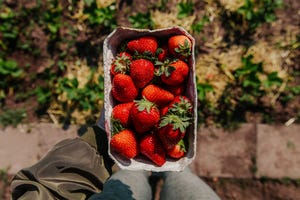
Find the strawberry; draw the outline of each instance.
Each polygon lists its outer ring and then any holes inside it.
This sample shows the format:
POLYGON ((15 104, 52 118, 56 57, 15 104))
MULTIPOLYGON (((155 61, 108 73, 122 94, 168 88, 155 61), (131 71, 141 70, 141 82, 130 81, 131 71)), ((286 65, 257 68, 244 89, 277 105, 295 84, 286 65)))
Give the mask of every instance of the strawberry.
POLYGON ((185 90, 185 85, 181 84, 182 85, 177 85, 173 86, 169 85, 165 85, 165 89, 169 91, 176 96, 183 94, 185 90))
POLYGON ((168 85, 175 86, 181 85, 185 80, 188 75, 189 71, 189 67, 188 66, 185 62, 180 60, 175 60, 177 61, 170 62, 166 62, 160 67, 159 74, 161 77, 162 81, 168 85))
POLYGON ((192 45, 191 41, 190 40, 187 36, 183 35, 177 35, 170 37, 168 40, 168 48, 170 53, 175 56, 179 58, 184 59, 191 55, 192 45))
POLYGON ((187 116, 191 115, 193 107, 191 102, 190 99, 185 96, 181 95, 177 96, 176 96, 169 107, 172 112, 175 113, 180 116, 187 116))
POLYGON ((145 36, 135 39, 132 40, 127 43, 127 48, 132 52, 136 52, 139 54, 144 54, 144 53, 148 54, 155 55, 155 53, 158 47, 157 39, 155 37, 149 36, 145 36))
POLYGON ((176 159, 180 158, 184 156, 186 152, 185 143, 184 145, 184 141, 182 138, 174 147, 168 150, 167 151, 167 155, 168 155, 173 158, 177 158, 176 159))
POLYGON ((163 107, 160 109, 160 113, 161 117, 165 116, 168 112, 169 108, 169 104, 168 106, 163 107))
POLYGON ((146 99, 143 99, 139 100, 135 100, 130 113, 132 121, 136 131, 139 133, 143 133, 146 132, 150 130, 159 122, 160 118, 160 113, 157 107, 154 103, 149 101, 146 99))
POLYGON ((157 53, 158 53, 157 57, 158 61, 164 61, 166 58, 168 54, 168 51, 166 46, 161 47, 163 48, 158 48, 157 53))
POLYGON ((122 126, 127 127, 131 124, 130 119, 130 111, 132 107, 133 103, 134 102, 130 102, 128 103, 122 103, 115 106, 112 111, 112 116, 115 120, 119 120, 122 126))
POLYGON ((138 95, 138 91, 132 79, 129 75, 122 74, 118 74, 114 76, 112 83, 112 91, 111 89, 112 95, 117 101, 122 102, 124 103, 133 101, 137 96, 138 95))
POLYGON ((118 73, 126 74, 127 70, 128 71, 130 63, 131 63, 132 58, 130 54, 126 52, 120 52, 113 61, 111 67, 111 73, 112 75, 116 75, 118 73))
POLYGON ((148 100, 152 102, 153 102, 160 107, 165 105, 172 101, 174 99, 174 95, 166 90, 165 90, 158 86, 153 84, 148 84, 142 91, 142 96, 146 98, 148 100))
POLYGON ((164 147, 168 150, 172 148, 184 137, 186 132, 186 128, 190 125, 189 118, 183 118, 178 116, 174 114, 168 114, 164 116, 163 116, 159 124, 158 135, 164 147))
POLYGON ((136 138, 134 132, 128 129, 125 129, 113 135, 110 141, 110 144, 112 148, 113 149, 120 154, 129 159, 134 158, 138 153, 138 146, 136 138))
POLYGON ((162 166, 166 161, 166 154, 160 141, 155 134, 151 133, 144 136, 140 141, 138 146, 141 153, 147 157, 158 166, 162 166))
POLYGON ((148 60, 144 59, 139 59, 132 61, 130 65, 130 75, 132 78, 137 88, 142 88, 146 86, 152 80, 154 76, 154 66, 152 62, 148 60))

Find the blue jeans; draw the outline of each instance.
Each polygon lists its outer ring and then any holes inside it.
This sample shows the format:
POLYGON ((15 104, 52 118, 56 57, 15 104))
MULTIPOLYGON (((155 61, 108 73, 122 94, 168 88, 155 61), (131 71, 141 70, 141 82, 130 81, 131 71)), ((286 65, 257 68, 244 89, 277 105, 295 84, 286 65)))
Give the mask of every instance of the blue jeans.
MULTIPOLYGON (((139 200, 152 200, 152 192, 151 187, 148 180, 149 176, 149 172, 145 171, 135 171, 121 170, 116 173, 112 175, 109 179, 104 185, 103 192, 92 196, 89 200, 100 200, 104 199, 109 200, 109 199, 116 200, 122 199, 123 200, 128 200, 132 199, 139 200)), ((213 190, 196 175, 191 172, 187 167, 184 171, 180 172, 164 172, 163 175, 164 183, 160 195, 160 200, 220 200, 220 199, 213 190)))

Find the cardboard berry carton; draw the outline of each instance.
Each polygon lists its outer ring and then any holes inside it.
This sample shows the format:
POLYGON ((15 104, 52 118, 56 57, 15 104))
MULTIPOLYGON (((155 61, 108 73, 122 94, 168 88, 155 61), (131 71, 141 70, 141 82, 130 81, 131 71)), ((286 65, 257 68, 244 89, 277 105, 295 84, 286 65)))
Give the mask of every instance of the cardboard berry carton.
MULTIPOLYGON (((105 108, 105 128, 108 135, 109 148, 108 149, 110 156, 121 169, 134 170, 163 171, 181 171, 195 158, 196 148, 197 124, 197 96, 195 72, 194 47, 194 39, 187 31, 180 27, 176 26, 167 28, 154 30, 142 29, 136 29, 121 27, 114 30, 105 40, 103 46, 105 97, 104 110, 105 108), (125 128, 125 132, 129 132, 133 135, 128 140, 130 144, 121 144, 117 149, 113 144, 120 142, 121 136, 115 140, 114 135, 115 125, 112 119, 113 108, 122 103, 128 103, 128 98, 119 97, 119 93, 122 93, 122 87, 127 87, 129 84, 119 81, 121 85, 116 93, 114 78, 117 76, 112 72, 112 68, 119 64, 124 65, 124 60, 116 62, 117 57, 122 57, 128 53, 132 55, 128 61, 131 68, 134 60, 136 63, 143 62, 142 66, 137 69, 150 65, 154 65, 155 75, 150 82, 137 84, 134 78, 132 78, 137 91, 131 91, 127 93, 134 95, 132 102, 139 101, 147 96, 147 100, 151 99, 151 95, 143 95, 146 93, 145 89, 149 84, 153 88, 153 83, 159 79, 159 83, 154 83, 165 90, 169 83, 162 81, 159 75, 164 74, 160 70, 165 68, 157 65, 167 62, 160 57, 163 56, 162 50, 158 51, 160 47, 168 45, 169 37, 177 35, 184 35, 189 39, 190 51, 189 55, 176 55, 170 70, 165 70, 173 73, 177 60, 184 60, 188 67, 188 72, 182 84, 183 89, 181 95, 186 97, 193 107, 188 111, 189 115, 189 125, 186 127, 183 138, 186 148, 184 155, 177 158, 168 155, 169 149, 164 151, 163 160, 157 162, 150 159, 144 151, 153 148, 141 146, 142 141, 146 143, 151 140, 146 141, 145 135, 155 134, 161 125, 163 108, 159 107, 160 121, 149 130, 145 132, 136 124, 138 120, 132 120, 131 125, 125 128), (157 48, 151 54, 151 40, 146 42, 145 46, 150 45, 150 51, 143 52, 143 56, 138 55, 141 51, 134 41, 129 46, 128 42, 145 37, 156 38, 157 42, 157 48), (119 153, 127 146, 136 148, 123 154, 119 153), (146 56, 155 57, 156 60, 152 60, 146 56), (150 60, 152 64, 147 61, 143 60, 150 60), (132 140, 136 140, 135 144, 132 140), (133 50, 130 48, 137 48, 133 50), (125 54, 123 51, 127 51, 125 54)), ((153 68, 146 68, 141 72, 137 72, 139 78, 139 73, 146 74, 153 74, 153 68)), ((177 49, 167 50, 171 57, 176 54, 177 49)), ((131 76, 135 69, 131 69, 131 72, 121 72, 131 76)), ((155 146, 153 150, 160 152, 161 149, 155 146)), ((143 120, 141 126, 145 127, 143 120)), ((133 115, 133 109, 129 112, 133 115)), ((181 74, 185 72, 178 72, 181 74)))

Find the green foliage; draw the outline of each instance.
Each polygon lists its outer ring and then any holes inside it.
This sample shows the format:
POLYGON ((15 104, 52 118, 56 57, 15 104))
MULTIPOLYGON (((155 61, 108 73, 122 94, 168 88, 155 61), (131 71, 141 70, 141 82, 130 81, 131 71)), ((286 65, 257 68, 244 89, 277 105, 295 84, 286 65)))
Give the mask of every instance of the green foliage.
POLYGON ((206 96, 206 93, 209 92, 213 91, 213 89, 212 85, 211 85, 208 83, 197 83, 197 88, 198 98, 200 102, 205 100, 206 96))
POLYGON ((151 16, 149 12, 145 13, 139 13, 129 16, 129 18, 128 19, 131 24, 133 28, 146 29, 144 28, 153 29, 154 24, 151 18, 151 16))
MULTIPOLYGON (((0 70, 0 74, 1 78, 7 77, 8 76, 14 78, 16 78, 21 77, 23 70, 18 67, 17 63, 13 60, 4 60, 0 58, 0 66, 1 66, 0 70)), ((2 78, 1 81, 3 81, 2 78)))
POLYGON ((181 2, 177 4, 178 12, 177 18, 180 19, 182 19, 188 16, 192 15, 194 10, 193 11, 194 4, 192 0, 182 0, 181 2))
POLYGON ((168 0, 160 0, 155 4, 155 8, 163 12, 167 11, 168 7, 167 6, 168 0))
POLYGON ((283 93, 280 97, 280 101, 285 104, 289 102, 289 101, 294 99, 295 97, 300 95, 300 85, 295 85, 297 86, 289 86, 285 87, 285 91, 283 93))
POLYGON ((251 61, 253 57, 251 55, 247 57, 243 57, 242 60, 243 66, 235 71, 234 75, 236 79, 238 84, 241 86, 242 90, 242 94, 239 98, 240 101, 250 103, 254 103, 256 97, 260 97, 263 93, 263 89, 262 91, 260 85, 262 84, 259 78, 258 77, 258 73, 262 73, 263 69, 262 68, 262 63, 252 63, 251 61))
POLYGON ((1 57, 0 59, 0 101, 5 98, 8 88, 13 88, 17 87, 16 82, 22 79, 23 71, 17 64, 14 60, 3 60, 1 57))
POLYGON ((43 87, 39 86, 35 89, 35 93, 37 97, 38 103, 44 105, 44 104, 48 104, 50 102, 52 94, 51 89, 48 87, 43 87))
POLYGON ((250 29, 254 29, 261 25, 261 24, 266 22, 268 23, 272 22, 276 19, 275 10, 276 8, 280 8, 283 4, 283 0, 262 0, 256 1, 258 0, 245 0, 245 2, 243 6, 238 9, 238 14, 242 15, 243 19, 247 22, 250 28, 250 29))
POLYGON ((213 104, 207 100, 205 94, 209 92, 213 91, 213 87, 207 83, 197 84, 198 97, 200 106, 198 114, 199 123, 213 123, 227 129, 232 130, 238 127, 239 124, 246 121, 246 112, 257 112, 262 114, 264 120, 270 122, 273 120, 270 112, 268 112, 270 105, 266 105, 262 103, 262 98, 266 96, 267 92, 273 88, 277 89, 282 85, 283 79, 279 78, 277 72, 266 73, 263 68, 263 63, 254 63, 252 60, 254 56, 250 55, 241 57, 242 62, 242 66, 233 72, 234 77, 234 81, 228 84, 217 102, 213 104), (265 76, 266 78, 262 80, 258 77, 261 75, 265 76))
POLYGON ((13 125, 11 126, 15 127, 25 119, 27 115, 25 109, 3 109, 1 113, 0 114, 0 122, 1 126, 6 127, 10 125, 13 125))
POLYGON ((58 84, 55 91, 56 95, 63 94, 61 93, 66 93, 68 101, 72 102, 69 108, 67 104, 67 106, 69 110, 70 110, 74 109, 74 105, 80 109, 85 110, 96 110, 97 103, 98 101, 103 99, 104 95, 103 91, 104 89, 104 80, 102 76, 98 76, 98 84, 93 82, 91 78, 93 74, 93 71, 90 76, 90 80, 89 81, 83 88, 79 88, 78 86, 79 84, 77 79, 59 78, 58 80, 58 84))
POLYGON ((265 87, 269 88, 275 85, 275 86, 279 86, 281 85, 283 81, 282 79, 278 77, 278 72, 273 72, 269 74, 267 74, 267 78, 263 83, 265 87))
POLYGON ((195 22, 191 25, 193 26, 191 27, 193 32, 199 34, 203 29, 205 25, 209 22, 209 19, 206 15, 202 17, 203 18, 198 21, 199 22, 195 22))
POLYGON ((15 42, 15 41, 18 36, 19 32, 19 28, 20 27, 16 26, 16 22, 15 17, 16 17, 15 13, 8 7, 5 6, 1 7, 0 8, 0 35, 3 37, 0 37, 0 56, 5 52, 1 52, 1 49, 6 50, 8 49, 11 44, 11 43, 15 42))
POLYGON ((238 85, 240 85, 242 90, 242 93, 239 97, 240 102, 244 102, 252 104, 256 103, 257 98, 262 97, 265 93, 266 95, 266 88, 270 88, 273 86, 280 86, 283 82, 281 78, 279 78, 277 72, 268 73, 264 72, 262 67, 262 63, 253 63, 252 60, 253 57, 254 56, 250 55, 246 57, 242 57, 242 62, 243 66, 235 71, 234 74, 235 77, 238 85), (262 81, 258 78, 259 74, 264 74, 267 76, 266 80, 262 81))
POLYGON ((50 33, 50 40, 56 39, 57 38, 57 34, 62 24, 61 23, 62 13, 62 9, 60 5, 58 0, 55 0, 50 3, 46 5, 49 6, 42 14, 42 18, 39 20, 39 24, 42 26, 46 26, 46 30, 50 33))
POLYGON ((85 0, 85 2, 87 5, 87 6, 84 11, 84 13, 88 15, 88 20, 89 24, 93 26, 97 26, 101 25, 102 26, 111 30, 117 27, 116 12, 116 7, 114 3, 106 7, 102 8, 97 8, 97 6, 95 0, 85 0))

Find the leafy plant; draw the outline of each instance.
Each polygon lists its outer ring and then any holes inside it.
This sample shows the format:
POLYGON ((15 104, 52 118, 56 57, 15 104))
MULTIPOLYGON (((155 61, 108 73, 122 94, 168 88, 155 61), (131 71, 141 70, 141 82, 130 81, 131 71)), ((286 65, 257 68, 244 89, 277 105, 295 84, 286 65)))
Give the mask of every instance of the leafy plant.
POLYGON ((181 2, 177 4, 178 12, 177 17, 178 19, 182 19, 193 14, 194 8, 194 4, 192 0, 182 0, 181 2))
POLYGON ((259 0, 261 1, 254 0, 244 0, 244 5, 240 7, 237 11, 238 13, 242 15, 244 20, 249 24, 250 29, 254 29, 261 25, 261 24, 266 22, 268 23, 272 22, 276 19, 275 10, 275 9, 280 7, 284 4, 282 0, 259 0))
POLYGON ((237 84, 241 86, 242 92, 242 94, 239 99, 240 101, 249 103, 253 104, 258 99, 256 98, 262 97, 265 93, 266 95, 266 88, 269 88, 273 86, 280 86, 282 83, 282 79, 278 77, 278 76, 277 72, 267 73, 263 71, 262 64, 264 63, 253 63, 252 60, 253 57, 254 56, 250 55, 246 57, 242 57, 242 62, 243 66, 235 71, 234 74, 235 78, 236 76, 237 84), (267 78, 263 81, 260 80, 258 76, 260 74, 265 74, 267 78))
POLYGON ((4 127, 8 127, 6 126, 13 125, 11 126, 15 127, 25 119, 27 115, 25 109, 3 109, 0 115, 0 124, 4 127))
POLYGON ((13 88, 18 87, 14 84, 16 84, 16 81, 20 80, 22 76, 23 72, 23 71, 17 64, 14 60, 3 60, 1 57, 0 59, 0 100, 4 99, 6 95, 8 88, 13 88))
POLYGON ((168 0, 160 0, 155 4, 155 8, 161 11, 165 12, 168 8, 167 6, 168 0))
POLYGON ((279 86, 281 85, 283 81, 282 79, 278 77, 278 72, 272 72, 269 74, 267 74, 267 78, 263 83, 265 87, 269 88, 275 85, 275 86, 279 86))
POLYGON ((46 25, 46 29, 50 34, 50 40, 52 40, 56 39, 57 35, 58 32, 61 26, 62 10, 61 5, 60 7, 59 1, 55 0, 50 4, 47 4, 48 8, 42 13, 42 17, 39 23, 42 26, 46 25))
POLYGON ((95 26, 100 25, 104 27, 105 28, 109 28, 109 30, 111 30, 117 27, 116 12, 116 7, 114 3, 109 6, 101 8, 98 8, 95 1, 93 0, 91 1, 86 1, 87 3, 87 8, 85 8, 84 13, 88 15, 88 21, 90 24, 95 26))
POLYGON ((293 99, 297 96, 300 95, 300 85, 295 85, 297 86, 287 86, 285 87, 285 91, 283 93, 280 97, 280 101, 284 104, 288 103, 289 101, 293 99))
POLYGON ((83 87, 79 88, 79 81, 75 78, 71 79, 65 78, 59 78, 55 90, 55 96, 66 94, 66 100, 60 100, 60 102, 63 106, 68 116, 73 112, 75 108, 82 110, 86 110, 84 111, 90 110, 94 112, 99 111, 99 106, 98 102, 104 98, 104 81, 103 76, 99 76, 97 82, 93 81, 92 77, 93 77, 94 73, 93 70, 89 76, 89 80, 83 87))
POLYGON ((198 97, 199 101, 204 101, 206 96, 206 93, 209 92, 213 91, 213 89, 212 85, 211 85, 208 83, 197 83, 197 89, 198 97))
POLYGON ((207 83, 197 84, 197 88, 200 106, 198 114, 199 114, 199 123, 203 123, 208 124, 213 123, 227 129, 232 130, 238 127, 239 124, 246 121, 246 113, 248 112, 261 113, 265 120, 268 119, 270 123, 272 119, 270 113, 270 109, 271 105, 266 105, 261 102, 269 90, 275 89, 280 87, 283 81, 280 77, 279 79, 277 72, 268 73, 263 70, 263 63, 254 63, 252 60, 254 56, 250 55, 241 57, 242 66, 233 72, 234 78, 234 82, 229 82, 218 101, 213 104, 205 98, 205 94, 213 90, 212 86, 207 83), (261 80, 260 75, 267 77, 261 80))
MULTIPOLYGON (((15 15, 13 11, 8 7, 4 6, 5 7, 0 8, 0 35, 3 37, 0 37, 0 49, 7 50, 10 45, 15 42, 16 38, 18 37, 19 31, 19 27, 17 26, 16 25, 15 15)), ((4 53, 3 51, 0 55, 3 53, 4 53)))
POLYGON ((198 33, 199 34, 203 29, 206 23, 207 24, 209 21, 209 19, 205 14, 199 21, 195 23, 195 22, 193 23, 191 29, 192 27, 192 31, 195 33, 198 33))
POLYGON ((152 29, 154 24, 151 18, 151 16, 149 12, 145 13, 139 13, 129 16, 129 18, 128 19, 131 24, 133 28, 138 28, 142 29, 147 28, 152 29))
MULTIPOLYGON (((23 71, 18 67, 17 63, 13 60, 3 60, 1 57, 0 59, 0 67, 1 65, 0 72, 0 76, 4 77, 9 76, 15 78, 19 77, 21 76, 23 71)), ((3 81, 2 79, 1 81, 3 81)))

